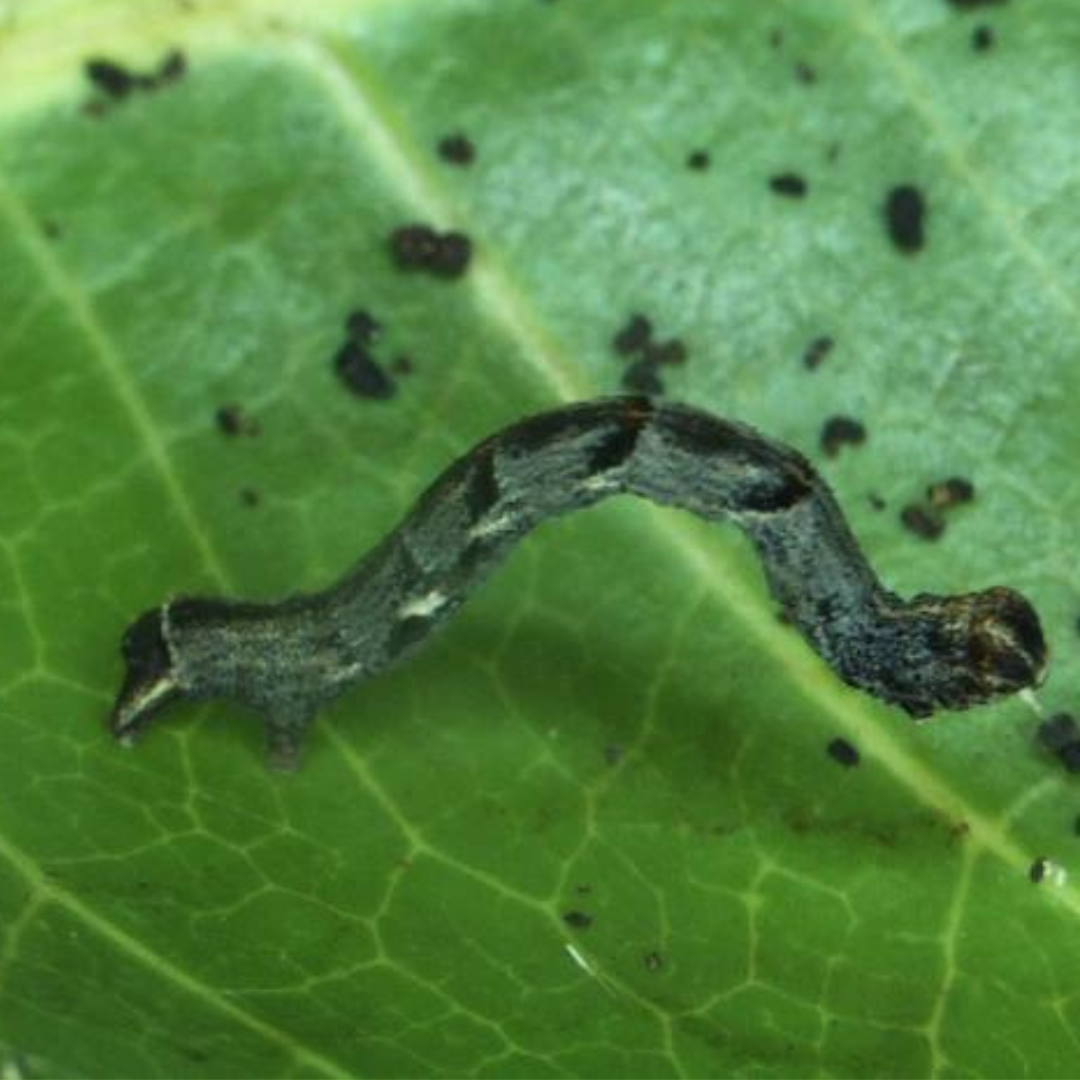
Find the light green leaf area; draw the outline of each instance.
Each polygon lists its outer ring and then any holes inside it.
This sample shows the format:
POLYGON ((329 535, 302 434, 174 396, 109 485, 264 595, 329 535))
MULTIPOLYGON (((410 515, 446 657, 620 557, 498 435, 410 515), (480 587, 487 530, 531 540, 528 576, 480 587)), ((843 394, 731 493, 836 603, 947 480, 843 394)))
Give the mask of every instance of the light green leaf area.
POLYGON ((884 581, 902 594, 1012 585, 1037 603, 1054 655, 1039 702, 1047 713, 1076 706, 1080 298, 1076 288, 1080 24, 1071 4, 1034 0, 961 13, 943 0, 334 2, 97 2, 6 5, 0 40, 0 1016, 5 1074, 162 1076, 1075 1075, 1080 1071, 1080 797, 1063 770, 1035 744, 1036 711, 1019 699, 920 725, 840 683, 777 615, 750 547, 738 532, 627 499, 544 525, 415 661, 348 694, 319 720, 296 775, 267 772, 258 722, 220 702, 171 710, 133 751, 111 740, 104 723, 121 674, 118 638, 135 615, 180 592, 267 598, 328 583, 386 532, 435 474, 478 439, 532 411, 618 390, 626 366, 610 339, 634 310, 689 347, 687 363, 663 369, 666 396, 748 421, 805 451, 825 474, 884 581), (412 361, 389 402, 351 396, 332 370, 347 313, 359 306, 384 323, 376 357, 412 361), (460 281, 399 272, 388 257, 388 233, 413 220, 468 232, 477 254, 460 281), (171 47, 185 50, 187 75, 94 112, 82 62, 95 55, 151 72, 171 47), (951 474, 974 480, 976 502, 953 510, 937 543, 903 529, 899 509, 951 474), (888 239, 881 204, 900 182, 927 193, 926 248, 905 255, 888 239), (868 441, 827 459, 818 446, 823 421, 838 413, 862 420, 868 441), (475 141, 476 161, 455 167, 434 149, 454 131, 475 141), (214 412, 234 402, 262 434, 224 436, 214 412), (861 765, 844 770, 825 750, 839 736, 860 749, 861 765), (1032 884, 1028 867, 1045 856, 1072 876, 1032 884), (814 372, 801 357, 821 334, 837 345, 814 372), (774 193, 770 176, 805 176, 805 198, 774 193), (978 25, 993 30, 991 48, 972 48, 978 25))

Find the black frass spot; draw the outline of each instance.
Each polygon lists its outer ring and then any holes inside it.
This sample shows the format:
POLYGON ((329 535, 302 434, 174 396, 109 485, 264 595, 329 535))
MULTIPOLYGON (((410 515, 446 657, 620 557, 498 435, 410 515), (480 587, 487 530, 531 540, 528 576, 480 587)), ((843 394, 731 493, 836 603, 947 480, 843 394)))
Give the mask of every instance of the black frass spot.
POLYGON ((808 63, 804 61, 798 61, 795 66, 794 71, 796 79, 801 83, 805 85, 812 85, 817 82, 818 76, 816 69, 808 63))
POLYGON ((375 343, 381 333, 382 327, 381 323, 365 309, 355 309, 347 315, 345 322, 345 331, 349 339, 362 346, 369 346, 375 343))
POLYGON ((1037 730, 1037 740, 1047 750, 1055 756, 1068 772, 1073 773, 1080 772, 1080 729, 1075 718, 1070 714, 1061 711, 1040 724, 1037 730))
POLYGON ((877 493, 872 492, 867 496, 870 508, 878 512, 884 511, 887 507, 887 503, 885 499, 877 493))
POLYGON ((919 503, 913 503, 906 506, 901 510, 900 517, 901 522, 908 531, 925 540, 936 540, 942 535, 945 529, 945 523, 939 514, 919 503))
POLYGON ((926 489, 926 499, 930 507, 935 510, 944 510, 972 502, 975 496, 975 489, 972 482, 964 478, 955 476, 939 481, 932 482, 926 489))
POLYGON ((1046 857, 1039 857, 1033 861, 1029 869, 1028 875, 1031 882, 1037 884, 1043 881, 1046 875, 1050 865, 1050 860, 1046 857))
POLYGON ((797 198, 805 197, 808 191, 807 181, 800 175, 793 173, 784 173, 772 176, 769 180, 769 187, 775 193, 783 196, 797 198))
POLYGON ((135 72, 114 61, 104 58, 91 58, 84 63, 84 71, 91 84, 113 102, 119 102, 136 90, 151 91, 178 80, 186 73, 187 66, 185 54, 178 50, 170 50, 154 71, 148 74, 135 72))
POLYGON ((845 767, 849 768, 857 766, 860 762, 860 755, 856 747, 846 740, 840 737, 836 737, 829 742, 826 748, 828 755, 835 761, 845 767))
POLYGON ((118 101, 123 99, 141 84, 142 77, 113 61, 102 58, 93 58, 84 62, 84 72, 94 87, 113 100, 118 101))
POLYGON ((665 964, 662 955, 658 952, 654 951, 646 954, 643 958, 644 965, 647 971, 654 972, 661 970, 665 964))
POLYGON ((824 361, 835 346, 835 341, 831 336, 821 335, 810 342, 804 351, 802 359, 804 366, 809 370, 816 370, 824 361))
POLYGON ((855 446, 863 444, 866 439, 866 430, 863 424, 853 418, 841 415, 829 418, 823 426, 820 436, 820 444, 824 453, 829 457, 835 457, 843 446, 848 445, 855 446))
POLYGON ((371 356, 366 350, 354 341, 347 341, 338 351, 334 363, 336 372, 348 389, 358 396, 371 400, 387 400, 395 396, 397 388, 395 382, 371 356))
POLYGON ((463 275, 471 259, 472 245, 468 237, 458 232, 441 233, 427 225, 411 224, 396 228, 391 234, 389 240, 390 251, 396 265, 403 270, 421 270, 443 279, 454 279, 463 275))
POLYGON ((251 508, 258 507, 261 503, 261 497, 258 491, 254 489, 245 487, 241 489, 239 494, 242 505, 251 508))
POLYGON ((992 28, 986 25, 981 25, 974 28, 971 35, 971 43, 972 49, 976 52, 985 52, 992 48, 995 42, 995 36, 992 28))
POLYGON ((562 914, 563 921, 569 926, 575 929, 585 929, 591 926, 594 920, 592 916, 584 912, 577 910, 572 910, 562 914))
POLYGON ((243 435, 254 437, 261 434, 261 426, 258 421, 247 416, 242 406, 236 403, 229 403, 218 408, 215 414, 216 425, 221 433, 227 436, 232 437, 243 435))
POLYGON ((476 155, 475 146, 469 138, 461 133, 453 133, 440 139, 437 145, 438 154, 445 161, 451 164, 462 166, 467 166, 473 162, 476 155))
POLYGON ((884 205, 884 215, 887 231, 891 240, 898 250, 906 254, 912 254, 922 249, 925 245, 925 232, 926 200, 920 189, 910 184, 900 184, 888 191, 884 205))
POLYGON ((624 326, 617 331, 612 340, 612 347, 619 355, 630 356, 644 349, 651 342, 652 326, 650 321, 645 315, 636 313, 630 316, 624 326))
POLYGON ((710 164, 710 158, 708 153, 701 149, 692 151, 687 157, 686 162, 687 167, 693 171, 704 171, 708 169, 710 164))

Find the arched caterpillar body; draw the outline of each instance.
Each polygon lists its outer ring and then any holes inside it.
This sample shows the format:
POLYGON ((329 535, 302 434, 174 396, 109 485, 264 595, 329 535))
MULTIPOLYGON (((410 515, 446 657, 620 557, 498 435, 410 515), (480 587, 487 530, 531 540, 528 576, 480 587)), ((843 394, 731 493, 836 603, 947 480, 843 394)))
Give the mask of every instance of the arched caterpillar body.
POLYGON ((863 556, 828 486, 800 453, 745 426, 690 407, 635 396, 582 402, 526 418, 483 441, 453 464, 427 488, 403 521, 338 582, 325 591, 272 603, 186 598, 172 600, 136 619, 122 640, 127 673, 111 718, 117 736, 134 736, 165 704, 180 698, 228 698, 255 708, 266 722, 271 761, 283 767, 295 763, 304 731, 320 708, 348 687, 403 660, 445 623, 523 536, 546 519, 624 492, 685 509, 710 520, 733 521, 748 534, 760 556, 770 590, 794 626, 843 680, 922 718, 939 708, 961 709, 1036 683, 1043 673, 1046 651, 1037 614, 1025 598, 1004 586, 950 598, 923 594, 906 601, 885 589, 863 556))

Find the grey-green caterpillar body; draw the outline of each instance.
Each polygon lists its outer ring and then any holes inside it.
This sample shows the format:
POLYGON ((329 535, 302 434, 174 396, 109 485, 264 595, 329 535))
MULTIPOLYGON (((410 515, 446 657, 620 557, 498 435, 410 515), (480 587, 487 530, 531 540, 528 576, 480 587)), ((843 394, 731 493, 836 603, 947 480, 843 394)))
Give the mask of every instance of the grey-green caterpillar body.
POLYGON ((123 636, 122 651, 128 669, 111 717, 116 736, 133 737, 166 705, 181 698, 233 700, 259 711, 266 725, 271 763, 283 768, 295 765, 305 730, 322 707, 351 686, 405 659, 444 624, 526 533, 547 519, 621 493, 692 511, 707 520, 732 521, 748 534, 761 559, 770 590, 794 626, 842 680, 922 718, 939 708, 963 709, 1039 682, 1047 652, 1037 614, 1026 598, 1003 586, 960 596, 919 595, 906 601, 885 589, 866 561, 827 485, 800 453, 748 427, 687 406, 637 397, 614 397, 578 403, 527 418, 486 439, 451 465, 425 490, 401 523, 335 584, 322 592, 266 603, 194 598, 173 599, 139 617, 123 636))

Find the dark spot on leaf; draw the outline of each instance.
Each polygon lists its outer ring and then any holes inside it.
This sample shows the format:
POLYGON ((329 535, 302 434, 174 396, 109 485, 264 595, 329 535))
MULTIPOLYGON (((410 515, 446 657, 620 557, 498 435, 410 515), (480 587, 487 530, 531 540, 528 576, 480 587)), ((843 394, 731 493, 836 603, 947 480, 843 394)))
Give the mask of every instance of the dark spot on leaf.
POLYGON ((261 433, 261 424, 246 415, 242 407, 234 402, 222 406, 217 410, 215 417, 218 428, 224 434, 231 437, 237 436, 242 434, 255 437, 261 433))
POLYGON ((575 929, 584 929, 590 927, 593 922, 593 917, 587 913, 577 910, 572 910, 563 914, 563 920, 569 926, 575 929))
POLYGON ((868 501, 872 509, 879 512, 884 511, 887 507, 887 501, 877 493, 870 493, 868 497, 868 501))
POLYGON ((921 504, 909 504, 902 509, 899 518, 906 529, 922 539, 931 540, 936 540, 943 534, 945 527, 944 520, 936 512, 921 504))
POLYGON ((624 751, 623 747, 617 744, 610 744, 604 747, 603 753, 606 764, 613 766, 619 762, 624 757, 624 751))
POLYGON ((691 152, 686 159, 686 163, 688 168, 695 171, 703 171, 707 170, 710 164, 710 158, 707 152, 699 149, 691 152))
POLYGON ((783 30, 779 28, 774 28, 769 35, 769 43, 772 48, 779 49, 783 46, 784 40, 783 30))
POLYGON ((448 163, 465 166, 471 164, 475 158, 475 146, 468 137, 461 133, 455 133, 443 137, 438 143, 437 148, 439 155, 448 163))
POLYGON ((971 44, 974 51, 979 52, 984 52, 990 49, 995 43, 995 37, 992 28, 986 25, 981 25, 974 28, 971 37, 971 44))
POLYGON ((372 357, 366 350, 354 341, 347 341, 338 352, 335 361, 335 370, 347 387, 358 396, 374 400, 388 400, 396 394, 396 385, 394 381, 372 357))
POLYGON ((851 768, 857 766, 860 761, 860 755, 856 747, 840 736, 831 740, 827 746, 827 752, 831 758, 845 767, 851 768))
POLYGON ((423 270, 435 276, 447 279, 459 278, 464 273, 471 259, 472 245, 468 237, 461 233, 452 231, 441 233, 427 225, 411 224, 396 228, 391 234, 389 243, 392 256, 398 268, 409 270, 423 270))
POLYGON ((119 102, 136 90, 151 91, 180 79, 186 71, 186 57, 180 50, 170 50, 153 73, 147 74, 134 72, 114 61, 104 58, 91 58, 84 63, 84 71, 90 82, 113 102, 119 102))
POLYGON ((1080 836, 1080 814, 1075 818, 1073 828, 1074 834, 1080 836))
POLYGON ((95 87, 114 100, 121 100, 139 85, 140 77, 117 63, 103 58, 93 58, 85 62, 84 70, 87 77, 95 87))
POLYGON ((804 366, 809 370, 814 370, 820 366, 834 347, 835 343, 833 337, 826 335, 822 335, 812 340, 806 348, 803 355, 804 366))
POLYGON ((372 345, 379 336, 382 328, 381 324, 365 309, 356 309, 347 316, 345 323, 345 330, 350 339, 362 346, 372 345))
POLYGON ((808 188, 807 181, 800 175, 793 173, 784 173, 770 177, 769 184, 772 191, 780 195, 797 198, 803 197, 807 194, 808 188))
POLYGON ((240 492, 240 499, 243 505, 250 507, 257 507, 261 502, 261 498, 258 491, 251 488, 243 488, 240 492))
POLYGON ((394 359, 390 365, 390 369, 393 374, 401 376, 406 376, 411 375, 414 371, 414 364, 410 357, 406 355, 399 355, 394 359))
POLYGON ((1049 859, 1045 857, 1038 857, 1031 865, 1029 869, 1029 878, 1032 883, 1038 884, 1045 878, 1049 865, 1049 859))
POLYGON ((658 952, 654 951, 645 955, 643 960, 646 970, 653 972, 661 970, 665 964, 662 955, 658 952))
POLYGON ((54 219, 49 218, 43 220, 41 224, 42 231, 45 237, 50 240, 55 241, 60 239, 62 235, 62 231, 59 225, 54 219))
POLYGON ((798 81, 806 85, 811 85, 815 83, 818 77, 816 69, 809 64, 803 61, 798 61, 795 66, 795 75, 798 81))
POLYGON ((844 416, 835 416, 828 419, 823 426, 820 437, 820 442, 823 452, 830 457, 835 457, 843 445, 860 445, 866 441, 866 429, 862 423, 850 417, 844 416))
POLYGON ((973 501, 975 494, 974 486, 971 481, 960 477, 951 477, 944 480, 933 482, 927 487, 926 498, 931 508, 935 510, 944 510, 973 501))
POLYGON ((644 349, 651 339, 652 329, 650 320, 644 315, 635 313, 630 316, 627 322, 615 335, 612 340, 612 346, 617 353, 628 356, 644 349))
POLYGON ((1061 712, 1052 716, 1040 724, 1037 730, 1037 739, 1042 746, 1056 756, 1066 770, 1071 773, 1080 772, 1080 729, 1075 718, 1069 713, 1061 712))
POLYGON ((647 395, 658 396, 664 394, 664 388, 657 371, 656 365, 647 359, 641 359, 630 365, 625 371, 622 378, 622 387, 628 391, 647 395))
POLYGON ((906 254, 912 254, 922 249, 925 244, 925 230, 926 202, 921 190, 910 184, 900 184, 891 189, 886 198, 884 210, 886 225, 891 240, 900 251, 906 254))

